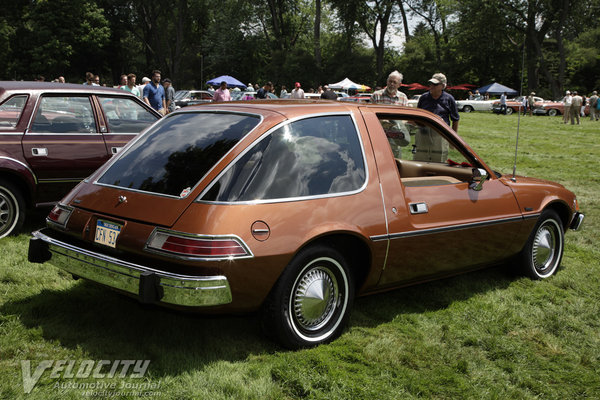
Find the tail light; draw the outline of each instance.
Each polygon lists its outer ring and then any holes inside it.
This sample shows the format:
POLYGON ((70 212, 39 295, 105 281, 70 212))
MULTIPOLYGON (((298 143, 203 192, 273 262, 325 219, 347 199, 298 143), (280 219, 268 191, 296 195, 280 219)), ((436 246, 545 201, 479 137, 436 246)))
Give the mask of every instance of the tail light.
POLYGON ((57 225, 63 228, 65 227, 72 212, 72 208, 66 206, 61 204, 58 204, 52 209, 47 217, 47 222, 57 225))
POLYGON ((147 250, 186 258, 211 259, 227 259, 251 257, 253 255, 241 239, 236 236, 220 236, 198 235, 159 229, 156 229, 150 237, 146 246, 147 250))

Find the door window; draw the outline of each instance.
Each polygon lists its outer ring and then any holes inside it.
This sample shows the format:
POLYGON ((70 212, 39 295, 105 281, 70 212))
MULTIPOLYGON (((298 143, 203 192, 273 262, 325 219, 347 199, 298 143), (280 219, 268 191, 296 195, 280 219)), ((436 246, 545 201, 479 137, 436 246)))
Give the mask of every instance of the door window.
POLYGON ((108 128, 111 133, 138 133, 156 121, 158 117, 133 99, 122 97, 100 97, 99 100, 105 116, 108 128))
POLYGON ((30 132, 37 133, 47 132, 54 133, 95 133, 97 132, 92 105, 88 96, 43 96, 41 100, 30 130, 30 132))
POLYGON ((0 106, 0 128, 15 128, 19 120, 27 100, 27 95, 18 95, 10 98, 1 105, 0 106))

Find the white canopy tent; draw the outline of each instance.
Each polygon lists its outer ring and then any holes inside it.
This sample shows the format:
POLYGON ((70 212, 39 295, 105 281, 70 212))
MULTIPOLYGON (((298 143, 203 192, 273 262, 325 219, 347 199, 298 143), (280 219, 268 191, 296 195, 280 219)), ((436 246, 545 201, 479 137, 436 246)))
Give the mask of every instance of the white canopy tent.
POLYGON ((348 78, 345 78, 345 79, 339 82, 327 85, 332 89, 337 90, 345 90, 352 89, 360 91, 369 90, 371 88, 365 85, 355 83, 348 78))

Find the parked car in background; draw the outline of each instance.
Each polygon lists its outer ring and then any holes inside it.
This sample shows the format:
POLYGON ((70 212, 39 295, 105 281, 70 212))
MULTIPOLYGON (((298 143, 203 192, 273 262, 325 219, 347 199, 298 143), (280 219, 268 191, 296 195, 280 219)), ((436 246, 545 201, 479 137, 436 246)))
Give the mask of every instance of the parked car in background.
POLYGON ((495 100, 487 100, 482 97, 474 99, 460 100, 456 100, 457 108, 461 112, 486 111, 492 111, 492 106, 495 100))
MULTIPOLYGON (((231 95, 232 101, 247 100, 252 100, 256 99, 256 91, 231 91, 231 95)), ((274 94, 268 91, 267 95, 268 99, 273 100, 279 98, 274 94)))
MULTIPOLYGON (((519 111, 523 112, 523 95, 513 99, 506 99, 506 114, 510 115, 514 112, 519 112, 519 111)), ((492 110, 495 113, 502 113, 501 107, 500 100, 493 101, 492 110)), ((534 108, 537 103, 540 103, 544 101, 544 99, 540 97, 534 96, 534 108)))
POLYGON ((80 181, 88 176, 140 132, 158 120, 160 115, 135 96, 125 90, 83 85, 31 82, 0 82, 0 238, 18 230, 23 223, 27 208, 53 205, 80 181))
POLYGON ((408 99, 408 106, 416 108, 417 107, 418 101, 421 95, 414 95, 408 99))
POLYGON ((424 110, 386 105, 344 102, 277 100, 221 103, 189 108, 167 115, 68 194, 48 215, 48 227, 34 233, 29 248, 30 262, 48 262, 74 275, 133 296, 142 302, 211 313, 259 312, 264 331, 290 349, 327 343, 341 334, 348 320, 354 297, 444 277, 518 258, 523 272, 534 279, 545 279, 555 274, 563 255, 565 230, 579 228, 583 220, 575 195, 559 184, 528 177, 505 175, 492 169, 467 144, 438 117, 424 110))
POLYGON ((211 92, 203 90, 177 90, 174 97, 176 108, 180 108, 185 107, 191 105, 196 105, 201 104, 208 103, 212 102, 213 98, 213 94, 211 92))
MULTIPOLYGON (((564 114, 564 104, 561 99, 554 101, 545 101, 534 104, 536 108, 533 110, 534 114, 539 115, 547 115, 551 116, 562 115, 564 114)), ((584 107, 584 111, 585 115, 589 115, 589 101, 586 100, 586 103, 584 107)))

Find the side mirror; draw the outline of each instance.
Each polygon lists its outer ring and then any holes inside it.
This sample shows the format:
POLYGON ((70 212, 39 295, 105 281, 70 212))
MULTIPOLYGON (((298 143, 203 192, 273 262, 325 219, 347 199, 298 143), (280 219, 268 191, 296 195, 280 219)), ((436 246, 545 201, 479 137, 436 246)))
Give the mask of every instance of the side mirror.
POLYGON ((472 169, 473 175, 473 179, 469 186, 471 190, 478 191, 482 190, 484 181, 488 179, 488 175, 486 170, 482 168, 474 168, 472 169))

